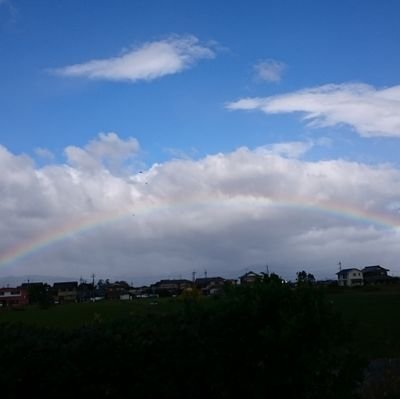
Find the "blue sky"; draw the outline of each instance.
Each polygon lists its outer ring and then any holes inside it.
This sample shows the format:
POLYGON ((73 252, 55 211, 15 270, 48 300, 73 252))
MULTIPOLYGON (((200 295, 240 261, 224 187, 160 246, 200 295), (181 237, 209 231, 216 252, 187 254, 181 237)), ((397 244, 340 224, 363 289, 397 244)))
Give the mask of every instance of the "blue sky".
POLYGON ((400 61, 398 49, 399 27, 397 18, 400 6, 397 1, 332 1, 320 2, 310 1, 226 2, 101 1, 93 2, 27 1, 8 0, 0 9, 0 43, 3 56, 0 68, 1 83, 0 102, 0 141, 12 151, 32 153, 34 147, 45 147, 59 155, 67 144, 81 145, 101 131, 117 131, 120 137, 134 136, 140 141, 146 163, 163 160, 169 156, 165 149, 172 148, 199 156, 220 151, 228 151, 243 145, 254 147, 277 141, 287 141, 324 136, 333 139, 330 148, 315 155, 326 158, 331 155, 357 159, 361 157, 371 162, 389 161, 396 162, 398 139, 360 139, 351 128, 336 126, 330 129, 313 129, 304 125, 297 114, 269 115, 226 111, 224 104, 242 97, 263 97, 331 83, 363 82, 379 88, 396 85, 400 61), (124 49, 172 36, 195 35, 203 44, 214 42, 215 59, 202 59, 190 69, 151 81, 115 82, 54 76, 49 69, 117 56, 124 49), (286 67, 279 82, 270 82, 257 79, 254 66, 261 61, 272 59, 284 63, 286 67))
POLYGON ((284 277, 292 278, 300 264, 321 277, 333 276, 339 259, 345 266, 381 263, 399 274, 398 260, 400 177, 400 79, 399 26, 400 3, 396 1, 305 1, 295 0, 259 1, 88 1, 0 0, 0 193, 3 199, 0 203, 0 275, 16 274, 90 275, 96 269, 105 277, 120 276, 145 280, 157 277, 176 277, 207 265, 211 273, 231 273, 267 263, 284 277), (141 218, 104 230, 100 227, 74 241, 62 240, 15 262, 6 263, 15 249, 27 247, 43 232, 59 231, 69 221, 123 210, 141 209, 141 218), (305 211, 295 203, 315 209, 349 209, 342 218, 332 220, 332 214, 305 211), (289 203, 291 210, 268 208, 265 203, 289 203), (355 214, 366 221, 361 224, 350 217, 355 214), (191 203, 178 212, 176 204, 191 203), (88 256, 99 250, 98 257, 88 256))

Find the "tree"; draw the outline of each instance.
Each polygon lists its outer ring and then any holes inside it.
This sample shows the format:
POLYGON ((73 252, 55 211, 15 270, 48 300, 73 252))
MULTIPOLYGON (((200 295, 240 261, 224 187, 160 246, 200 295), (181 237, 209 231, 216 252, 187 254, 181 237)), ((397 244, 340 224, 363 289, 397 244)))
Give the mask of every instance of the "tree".
POLYGON ((281 284, 285 283, 285 280, 280 277, 280 276, 275 273, 270 273, 272 274, 264 274, 263 280, 261 280, 265 283, 270 283, 272 282, 281 284))
POLYGON ((301 270, 303 271, 297 272, 297 282, 300 284, 311 284, 315 283, 315 278, 313 274, 309 273, 308 274, 305 270, 301 270))
POLYGON ((33 283, 28 285, 28 296, 30 304, 36 304, 43 308, 45 308, 51 305, 52 301, 51 286, 45 283, 33 283))

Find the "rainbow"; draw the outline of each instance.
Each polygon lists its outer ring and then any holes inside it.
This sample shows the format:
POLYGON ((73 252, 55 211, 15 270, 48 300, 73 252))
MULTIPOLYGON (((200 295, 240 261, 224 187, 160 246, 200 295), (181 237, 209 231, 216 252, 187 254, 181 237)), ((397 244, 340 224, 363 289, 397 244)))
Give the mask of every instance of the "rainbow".
POLYGON ((70 221, 40 234, 9 249, 3 253, 0 253, 0 267, 8 265, 50 246, 58 242, 82 233, 92 230, 101 226, 111 224, 116 222, 120 219, 126 217, 126 213, 115 212, 111 213, 99 213, 84 217, 80 217, 78 220, 70 221))
POLYGON ((133 215, 138 216, 165 211, 177 211, 181 213, 188 209, 206 209, 212 207, 246 206, 250 209, 257 209, 254 207, 267 207, 272 210, 278 208, 290 208, 327 214, 336 218, 349 219, 365 224, 392 230, 400 230, 400 215, 384 212, 378 212, 349 205, 344 203, 310 200, 299 198, 295 200, 281 197, 245 196, 236 196, 236 197, 208 200, 210 199, 185 201, 159 205, 150 205, 139 207, 132 206, 126 209, 113 212, 97 213, 57 226, 17 245, 0 254, 0 267, 15 263, 56 243, 103 226, 111 225, 120 221, 129 220, 133 215))

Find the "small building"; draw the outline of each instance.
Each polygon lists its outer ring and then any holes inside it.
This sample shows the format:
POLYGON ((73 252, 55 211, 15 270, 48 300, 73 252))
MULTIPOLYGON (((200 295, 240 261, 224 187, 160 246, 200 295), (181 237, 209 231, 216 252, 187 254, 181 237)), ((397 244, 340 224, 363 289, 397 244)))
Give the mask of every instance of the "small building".
POLYGON ((349 287, 360 286, 364 285, 363 273, 360 269, 354 268, 350 268, 346 269, 343 269, 336 273, 338 278, 338 285, 344 287, 349 287))
POLYGON ((259 274, 252 271, 250 271, 239 277, 240 282, 241 286, 243 284, 252 284, 260 280, 262 276, 259 274))
POLYGON ((152 293, 152 291, 150 287, 148 286, 141 286, 139 287, 131 287, 129 291, 129 292, 133 298, 145 298, 149 297, 152 293))
POLYGON ((133 296, 128 292, 126 293, 121 293, 119 297, 119 300, 123 301, 132 300, 133 296))
POLYGON ((362 271, 364 279, 364 283, 367 284, 381 284, 389 282, 391 278, 388 274, 389 269, 387 269, 379 265, 376 265, 372 266, 368 266, 363 268, 362 271))
POLYGON ((212 295, 217 293, 220 292, 227 282, 224 278, 220 277, 207 277, 203 278, 197 278, 195 281, 194 286, 201 291, 204 295, 212 295))
POLYGON ((59 282, 53 284, 54 298, 58 303, 72 302, 76 302, 78 298, 78 282, 59 282))
POLYGON ((0 288, 0 307, 16 307, 28 305, 29 302, 27 289, 23 288, 10 288, 0 288))
POLYGON ((130 299, 130 295, 129 291, 131 288, 127 282, 123 281, 115 281, 117 282, 107 284, 105 287, 105 293, 106 299, 113 300, 125 300, 128 296, 130 299))
POLYGON ((23 283, 18 287, 29 291, 29 289, 35 288, 39 289, 43 289, 43 288, 46 284, 42 282, 26 282, 28 283, 23 283))
POLYGON ((153 293, 158 294, 161 296, 178 295, 182 293, 182 291, 193 286, 193 284, 191 281, 184 279, 172 279, 168 280, 162 280, 150 286, 153 293))

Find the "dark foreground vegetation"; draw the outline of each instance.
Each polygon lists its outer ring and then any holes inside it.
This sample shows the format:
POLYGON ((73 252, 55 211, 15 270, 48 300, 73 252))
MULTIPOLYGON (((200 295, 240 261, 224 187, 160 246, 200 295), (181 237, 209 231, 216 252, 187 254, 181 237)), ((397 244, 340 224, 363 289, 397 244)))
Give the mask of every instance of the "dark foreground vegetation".
POLYGON ((42 397, 68 398, 73 397, 128 397, 144 399, 165 398, 269 398, 280 397, 316 399, 354 398, 365 365, 353 350, 352 329, 336 312, 320 290, 306 286, 293 289, 273 279, 247 287, 232 287, 217 298, 202 299, 190 294, 176 301, 180 305, 168 307, 168 311, 137 312, 115 320, 96 320, 83 326, 71 329, 49 328, 13 322, 0 324, 0 385, 2 398, 42 397))

